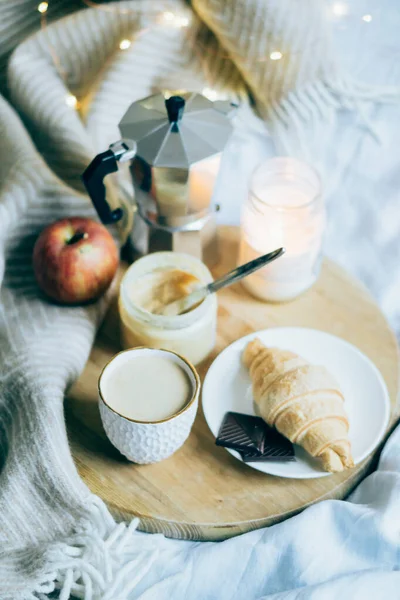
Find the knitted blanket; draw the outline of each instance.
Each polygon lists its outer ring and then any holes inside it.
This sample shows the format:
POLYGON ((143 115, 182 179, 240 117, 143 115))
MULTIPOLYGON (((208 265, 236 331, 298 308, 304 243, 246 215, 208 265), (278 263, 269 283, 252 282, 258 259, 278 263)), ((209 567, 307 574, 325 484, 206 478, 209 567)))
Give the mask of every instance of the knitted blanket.
MULTIPOLYGON (((48 222, 70 215, 95 216, 79 177, 94 155, 118 138, 117 123, 131 101, 162 89, 217 87, 249 102, 261 117, 266 119, 278 148, 307 157, 307 135, 341 106, 361 109, 365 100, 375 99, 374 92, 346 79, 337 68, 330 48, 325 13, 319 0, 294 0, 194 0, 192 9, 187 3, 140 0, 107 4, 82 10, 51 24, 20 43, 8 61, 11 51, 37 23, 36 1, 21 0, 0 5, 3 63, 8 62, 7 86, 1 79, 5 97, 0 100, 0 451, 0 600, 44 598, 56 589, 63 600, 71 597, 125 600, 158 556, 154 539, 134 532, 138 522, 117 524, 101 501, 90 493, 78 476, 69 451, 63 412, 63 398, 66 387, 78 376, 88 356, 95 333, 107 305, 107 297, 91 307, 66 308, 50 304, 38 292, 31 266, 32 247, 39 232, 48 222), (130 39, 130 47, 121 51, 120 41, 130 39), (269 60, 275 51, 282 55, 280 60, 269 60)), ((50 2, 49 17, 68 11, 81 3, 58 1, 50 2)))

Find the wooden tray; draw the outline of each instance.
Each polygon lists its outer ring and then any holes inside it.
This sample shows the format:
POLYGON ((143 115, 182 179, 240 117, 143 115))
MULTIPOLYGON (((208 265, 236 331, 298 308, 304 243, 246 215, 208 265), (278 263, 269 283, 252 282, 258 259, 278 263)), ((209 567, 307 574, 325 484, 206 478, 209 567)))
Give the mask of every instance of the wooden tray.
MULTIPOLYGON (((66 411, 69 436, 74 459, 81 476, 91 490, 103 499, 117 518, 126 520, 139 515, 143 531, 161 532, 170 537, 203 540, 221 540, 250 530, 279 522, 322 499, 345 497, 367 472, 373 456, 351 471, 314 480, 288 480, 266 475, 252 469, 236 460, 222 448, 215 446, 214 439, 207 426, 200 407, 192 432, 184 446, 173 456, 158 464, 142 466, 131 464, 117 452, 106 438, 101 424, 97 403, 97 381, 101 368, 119 350, 117 309, 114 301, 99 333, 84 372, 68 393, 66 411)), ((217 344, 214 354, 200 370, 202 378, 214 357, 231 342, 255 330, 278 326, 304 326, 323 330, 339 336, 356 345, 373 360, 382 373, 388 386, 392 403, 392 426, 398 414, 396 403, 399 375, 397 345, 394 336, 380 311, 365 289, 335 264, 326 260, 319 281, 311 290, 292 303, 273 305, 260 302, 248 295, 240 285, 219 292, 219 313, 217 344)), ((223 255, 213 274, 217 276, 233 267, 237 255, 238 233, 237 228, 221 228, 223 255)))

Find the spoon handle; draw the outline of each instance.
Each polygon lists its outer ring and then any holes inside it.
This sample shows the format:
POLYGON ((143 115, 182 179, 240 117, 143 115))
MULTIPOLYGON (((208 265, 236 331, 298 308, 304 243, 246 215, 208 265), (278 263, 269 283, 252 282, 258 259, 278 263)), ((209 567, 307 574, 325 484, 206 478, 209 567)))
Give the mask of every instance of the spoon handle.
POLYGON ((187 311, 193 306, 201 302, 207 296, 227 286, 237 282, 284 254, 285 248, 280 248, 257 258, 236 268, 204 287, 199 288, 187 296, 172 303, 165 310, 164 314, 180 314, 187 311))
POLYGON ((237 282, 259 269, 283 255, 285 251, 285 248, 280 248, 240 266, 236 268, 214 281, 207 285, 207 290, 208 294, 213 293, 227 286, 237 282))

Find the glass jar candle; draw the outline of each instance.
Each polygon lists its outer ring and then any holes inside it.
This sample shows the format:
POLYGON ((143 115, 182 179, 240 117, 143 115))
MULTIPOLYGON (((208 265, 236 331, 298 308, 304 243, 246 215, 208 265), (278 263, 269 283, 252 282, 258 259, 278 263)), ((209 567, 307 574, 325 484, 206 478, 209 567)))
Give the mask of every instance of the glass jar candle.
POLYGON ((204 360, 214 347, 216 335, 217 301, 215 294, 208 296, 195 308, 184 314, 171 317, 152 313, 142 307, 135 299, 137 292, 151 281, 152 274, 159 275, 174 270, 178 270, 196 277, 200 283, 205 285, 213 280, 211 273, 202 261, 192 256, 173 252, 158 252, 143 257, 131 265, 122 279, 119 298, 119 310, 121 326, 121 341, 124 349, 141 346, 170 350, 186 358, 193 364, 197 364, 204 360))
POLYGON ((274 302, 287 301, 293 299, 312 286, 319 274, 322 254, 322 246, 325 227, 325 212, 319 177, 310 166, 296 159, 288 157, 277 157, 265 161, 257 167, 251 179, 250 192, 242 211, 241 234, 239 265, 280 247, 285 247, 286 253, 276 261, 244 279, 243 284, 250 293, 260 299, 274 302))

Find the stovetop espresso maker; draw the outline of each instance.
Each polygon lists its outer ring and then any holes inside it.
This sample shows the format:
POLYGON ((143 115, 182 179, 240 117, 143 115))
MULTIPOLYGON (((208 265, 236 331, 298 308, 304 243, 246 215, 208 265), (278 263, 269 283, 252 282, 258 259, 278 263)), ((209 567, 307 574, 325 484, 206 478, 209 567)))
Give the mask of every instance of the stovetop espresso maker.
POLYGON ((130 218, 135 210, 130 240, 134 251, 141 255, 160 250, 171 250, 193 254, 210 264, 217 260, 216 213, 218 208, 213 198, 213 194, 223 149, 232 131, 230 117, 236 106, 227 101, 212 102, 199 93, 185 93, 166 98, 161 94, 153 95, 132 104, 118 124, 122 139, 110 145, 109 149, 95 157, 83 174, 83 181, 101 220, 106 225, 123 221, 132 222, 130 218), (103 180, 109 174, 118 170, 118 164, 130 160, 130 171, 134 188, 135 202, 119 201, 122 205, 112 207, 106 198, 106 191, 103 180))

